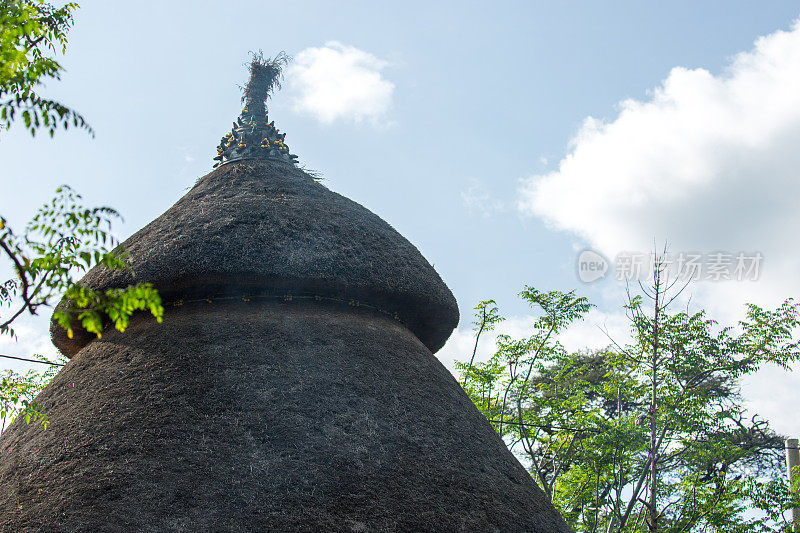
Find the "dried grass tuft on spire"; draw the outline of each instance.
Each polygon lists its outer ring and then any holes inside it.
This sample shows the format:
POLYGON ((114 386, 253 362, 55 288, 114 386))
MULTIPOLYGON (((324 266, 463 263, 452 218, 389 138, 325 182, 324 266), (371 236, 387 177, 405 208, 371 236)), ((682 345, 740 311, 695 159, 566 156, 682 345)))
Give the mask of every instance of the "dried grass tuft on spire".
POLYGON ((250 72, 250 78, 247 84, 243 89, 242 101, 246 108, 259 115, 265 113, 265 103, 273 89, 280 89, 284 68, 292 59, 283 50, 273 58, 265 58, 263 53, 260 49, 258 53, 250 52, 252 58, 250 62, 246 64, 250 72))

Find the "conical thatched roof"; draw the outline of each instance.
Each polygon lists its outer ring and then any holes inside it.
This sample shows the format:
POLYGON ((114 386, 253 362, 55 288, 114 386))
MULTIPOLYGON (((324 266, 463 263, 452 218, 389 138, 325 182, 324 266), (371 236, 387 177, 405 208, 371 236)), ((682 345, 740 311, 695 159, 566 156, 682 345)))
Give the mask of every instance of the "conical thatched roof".
POLYGON ((149 532, 376 531, 493 531, 568 532, 566 524, 433 352, 441 347, 459 319, 455 299, 434 270, 410 243, 369 210, 321 186, 291 162, 267 152, 235 153, 167 211, 125 242, 132 269, 119 273, 95 267, 82 281, 95 288, 117 287, 140 281, 154 283, 167 303, 163 324, 135 314, 126 332, 108 331, 100 338, 78 335, 72 340, 53 328, 54 342, 73 358, 37 399, 51 421, 48 429, 18 420, 0 436, 0 532, 144 531, 149 532))
MULTIPOLYGON (((459 320, 454 297, 419 251, 384 221, 360 205, 325 188, 296 166, 278 161, 253 159, 227 163, 199 180, 193 189, 170 209, 122 244, 130 256, 130 271, 111 271, 101 266, 90 271, 82 282, 96 289, 123 287, 136 282, 152 282, 160 291, 163 300, 174 303, 196 299, 243 298, 319 298, 338 301, 346 305, 374 308, 400 320, 432 351, 439 350, 459 320)), ((70 357, 95 336, 86 334, 69 339, 56 323, 51 327, 55 344, 70 357)))
POLYGON ((141 314, 124 334, 111 330, 79 352, 39 397, 52 422, 47 430, 18 421, 0 437, 0 531, 94 531, 259 532, 263 531, 442 532, 525 531, 541 533, 566 532, 568 528, 446 369, 410 331, 393 319, 367 310, 313 302, 196 302, 168 310, 161 325, 141 314))

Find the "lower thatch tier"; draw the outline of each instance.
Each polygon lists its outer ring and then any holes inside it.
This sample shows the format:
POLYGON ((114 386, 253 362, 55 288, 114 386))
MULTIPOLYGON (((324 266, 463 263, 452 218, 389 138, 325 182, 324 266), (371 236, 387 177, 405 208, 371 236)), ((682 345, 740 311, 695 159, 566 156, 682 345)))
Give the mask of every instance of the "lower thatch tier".
POLYGON ((18 421, 0 436, 0 531, 507 531, 564 532, 568 529, 533 481, 468 399, 448 371, 412 333, 389 317, 317 305, 229 302, 213 309, 198 303, 168 310, 163 325, 138 315, 125 334, 110 332, 78 353, 37 399, 47 410, 52 425, 46 430, 18 421))
MULTIPOLYGON (((366 303, 396 315, 433 352, 440 349, 459 320, 455 298, 433 268, 409 241, 368 209, 320 185, 311 176, 292 165, 276 161, 246 160, 226 164, 200 179, 194 187, 172 207, 122 244, 129 256, 130 269, 110 271, 101 265, 92 269, 80 282, 95 289, 123 287, 140 282, 152 282, 166 301, 246 296, 265 292, 280 295, 313 296, 366 303)), ((74 355, 94 337, 77 332, 71 340, 56 323, 51 330, 56 345, 68 356, 74 355)))

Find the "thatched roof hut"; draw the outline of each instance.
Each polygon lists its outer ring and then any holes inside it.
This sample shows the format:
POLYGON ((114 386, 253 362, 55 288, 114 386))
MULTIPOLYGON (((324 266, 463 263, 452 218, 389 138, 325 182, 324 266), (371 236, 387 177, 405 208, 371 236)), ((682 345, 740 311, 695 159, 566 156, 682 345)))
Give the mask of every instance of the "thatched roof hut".
POLYGON ((80 334, 69 340, 57 326, 52 329, 55 344, 72 359, 38 398, 52 422, 47 430, 17 420, 0 438, 0 531, 569 531, 563 521, 441 363, 433 356, 459 321, 455 298, 414 246, 369 210, 323 187, 296 165, 287 150, 274 151, 274 138, 258 130, 271 147, 236 152, 253 129, 244 113, 234 128, 235 147, 223 138, 219 168, 204 177, 174 206, 125 242, 132 269, 112 272, 98 266, 82 282, 95 288, 121 287, 139 281, 153 282, 167 304, 163 325, 137 314, 124 334, 110 329, 99 339, 80 334))

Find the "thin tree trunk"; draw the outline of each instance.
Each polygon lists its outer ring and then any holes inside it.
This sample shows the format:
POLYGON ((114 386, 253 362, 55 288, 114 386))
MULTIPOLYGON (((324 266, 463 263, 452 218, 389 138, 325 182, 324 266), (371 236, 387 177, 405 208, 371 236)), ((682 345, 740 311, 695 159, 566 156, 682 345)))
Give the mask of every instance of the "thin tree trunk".
MULTIPOLYGON (((476 356, 477 349, 480 336, 486 325, 487 315, 485 307, 482 310, 482 317, 480 327, 477 333, 473 351, 468 368, 471 369, 473 365, 474 360, 476 356)), ((466 384, 469 375, 468 371, 466 371, 464 377, 462 384, 462 388, 464 388, 466 384)))
POLYGON ((650 417, 650 478, 648 514, 648 533, 658 533, 657 485, 658 473, 657 440, 657 401, 659 332, 659 311, 661 283, 661 266, 657 259, 654 268, 654 295, 655 299, 652 341, 651 372, 651 394, 650 417))

